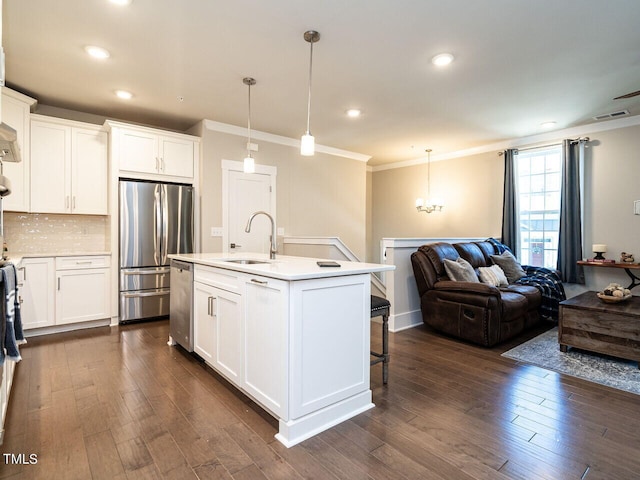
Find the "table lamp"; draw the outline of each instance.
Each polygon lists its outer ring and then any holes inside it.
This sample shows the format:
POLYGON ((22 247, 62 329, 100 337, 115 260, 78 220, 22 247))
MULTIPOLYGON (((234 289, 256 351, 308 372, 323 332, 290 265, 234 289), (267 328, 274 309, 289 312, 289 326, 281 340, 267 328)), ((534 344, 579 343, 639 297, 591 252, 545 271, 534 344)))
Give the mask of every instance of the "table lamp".
POLYGON ((593 244, 592 246, 592 250, 596 255, 593 260, 604 260, 605 258, 602 254, 607 252, 607 245, 603 244, 593 244))

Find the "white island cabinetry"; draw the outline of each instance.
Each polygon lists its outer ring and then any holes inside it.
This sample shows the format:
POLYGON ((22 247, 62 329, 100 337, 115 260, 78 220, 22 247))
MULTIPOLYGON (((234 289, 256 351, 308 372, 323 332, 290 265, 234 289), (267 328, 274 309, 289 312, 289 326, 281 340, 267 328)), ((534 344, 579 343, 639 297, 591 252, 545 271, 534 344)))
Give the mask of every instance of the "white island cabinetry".
POLYGON ((314 259, 284 256, 251 264, 234 263, 234 254, 190 254, 171 256, 178 260, 194 263, 194 324, 195 350, 206 362, 279 420, 279 431, 276 438, 289 447, 373 407, 369 382, 370 304, 370 272, 392 270, 393 266, 341 261, 341 268, 320 268, 314 259))
POLYGON ((289 334, 288 312, 289 282, 253 275, 246 278, 245 285, 244 350, 244 389, 263 406, 281 418, 287 417, 287 349, 289 334))
MULTIPOLYGON (((214 270, 207 267, 196 266, 194 273, 194 351, 199 355, 210 365, 235 384, 241 383, 242 353, 241 333, 242 329, 242 303, 240 294, 214 286, 218 276, 214 270)), ((229 278, 236 280, 232 274, 229 278)))

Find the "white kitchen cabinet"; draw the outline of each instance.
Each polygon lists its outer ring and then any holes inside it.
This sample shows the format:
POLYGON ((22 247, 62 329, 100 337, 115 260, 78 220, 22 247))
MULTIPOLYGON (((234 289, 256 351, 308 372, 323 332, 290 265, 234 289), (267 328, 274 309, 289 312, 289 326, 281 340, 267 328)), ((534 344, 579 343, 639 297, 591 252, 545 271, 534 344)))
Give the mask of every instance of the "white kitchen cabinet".
POLYGON ((11 180, 12 186, 12 194, 3 198, 3 207, 5 211, 11 211, 28 212, 30 208, 30 112, 35 104, 36 100, 2 86, 2 121, 16 130, 22 161, 18 163, 8 162, 3 163, 3 171, 5 176, 11 180))
MULTIPOLYGON (((197 281, 194 284, 194 351, 219 372, 237 385, 241 386, 243 358, 242 337, 242 297, 239 293, 235 293, 197 281)), ((196 274, 196 278, 203 278, 203 273, 200 269, 196 274)), ((207 279, 216 278, 207 275, 209 271, 204 273, 207 279)))
POLYGON ((215 357, 215 326, 212 311, 212 302, 215 295, 215 288, 198 282, 194 282, 194 309, 193 313, 194 329, 194 352, 201 356, 208 364, 212 365, 215 357))
POLYGON ((289 286, 288 282, 260 276, 250 276, 245 282, 244 301, 245 314, 244 319, 244 371, 243 388, 260 403, 279 417, 287 417, 287 358, 289 331, 288 312, 289 286))
POLYGON ((110 122, 113 137, 114 153, 118 161, 120 172, 133 172, 137 174, 147 174, 178 178, 184 181, 192 180, 194 176, 194 165, 197 157, 199 145, 195 138, 187 135, 175 134, 154 129, 132 127, 110 122))
POLYGON ((91 125, 40 116, 32 115, 31 126, 31 211, 42 213, 66 213, 107 215, 107 146, 108 142, 107 133, 91 125))
POLYGON ((110 318, 110 280, 109 257, 103 256, 80 256, 76 257, 56 257, 56 325, 61 325, 110 318))
POLYGON ((21 306, 21 316, 24 330, 54 325, 55 321, 55 263, 54 258, 48 257, 46 258, 23 258, 17 269, 19 302, 21 306))

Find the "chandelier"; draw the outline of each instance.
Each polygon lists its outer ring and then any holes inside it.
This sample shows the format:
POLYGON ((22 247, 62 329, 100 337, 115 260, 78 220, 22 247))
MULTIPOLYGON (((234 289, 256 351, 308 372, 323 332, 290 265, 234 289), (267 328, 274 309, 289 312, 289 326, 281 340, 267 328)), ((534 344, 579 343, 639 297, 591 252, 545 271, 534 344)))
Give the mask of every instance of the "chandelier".
POLYGON ((427 155, 427 197, 426 201, 422 198, 417 198, 415 204, 418 212, 423 212, 428 213, 437 212, 441 211, 443 207, 443 203, 439 200, 432 198, 430 192, 430 159, 431 149, 426 149, 427 155))

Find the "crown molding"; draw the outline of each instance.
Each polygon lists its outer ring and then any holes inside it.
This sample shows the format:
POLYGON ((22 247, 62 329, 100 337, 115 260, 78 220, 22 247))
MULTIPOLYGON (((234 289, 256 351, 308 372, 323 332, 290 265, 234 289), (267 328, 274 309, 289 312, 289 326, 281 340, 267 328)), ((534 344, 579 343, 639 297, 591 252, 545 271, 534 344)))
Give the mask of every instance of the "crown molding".
MULTIPOLYGON (((431 154, 431 161, 439 161, 471 156, 491 152, 497 152, 512 148, 523 148, 550 142, 556 142, 562 139, 594 134, 595 133, 640 125, 640 115, 621 118, 568 128, 551 132, 506 140, 478 147, 435 155, 431 154)), ((370 171, 374 172, 407 167, 424 164, 428 157, 424 156, 418 158, 401 162, 393 163, 370 167, 370 171)))
MULTIPOLYGON (((265 141, 270 143, 293 147, 297 149, 300 149, 300 140, 251 129, 251 133, 252 139, 265 141)), ((203 119, 204 129, 218 132, 244 137, 248 134, 246 128, 207 119, 203 119)), ((371 156, 339 149, 323 145, 315 144, 315 152, 346 158, 363 162, 367 162, 371 156)))

